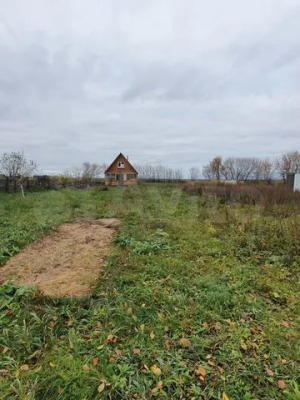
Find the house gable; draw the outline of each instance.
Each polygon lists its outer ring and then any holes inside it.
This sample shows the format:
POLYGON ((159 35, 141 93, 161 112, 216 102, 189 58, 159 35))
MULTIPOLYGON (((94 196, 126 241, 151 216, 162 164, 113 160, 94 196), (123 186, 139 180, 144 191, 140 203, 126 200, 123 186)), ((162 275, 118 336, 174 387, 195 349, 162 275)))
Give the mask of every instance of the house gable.
POLYGON ((125 156, 121 153, 120 153, 107 169, 106 168, 105 174, 138 174, 138 173, 125 156))

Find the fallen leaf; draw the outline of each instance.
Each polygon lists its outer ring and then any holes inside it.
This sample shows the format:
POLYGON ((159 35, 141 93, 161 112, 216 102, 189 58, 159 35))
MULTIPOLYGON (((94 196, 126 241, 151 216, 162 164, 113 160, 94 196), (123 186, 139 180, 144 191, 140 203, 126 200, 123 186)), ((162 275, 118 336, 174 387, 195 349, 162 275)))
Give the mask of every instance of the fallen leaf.
POLYGON ((62 394, 63 390, 63 389, 59 387, 57 391, 58 394, 62 394))
POLYGON ((160 374, 161 376, 161 369, 155 365, 154 364, 151 368, 151 370, 154 374, 159 376, 160 374))
POLYGON ((162 392, 163 382, 161 381, 159 381, 154 389, 151 390, 151 394, 152 392, 153 394, 158 392, 158 391, 162 392))
POLYGON ((109 334, 104 342, 107 344, 114 343, 117 341, 117 336, 110 334, 109 334))
POLYGON ((98 350, 102 350, 104 347, 104 345, 101 345, 97 347, 98 350))
POLYGON ((209 365, 214 367, 216 364, 214 362, 209 360, 208 363, 209 365))
POLYGON ((207 322, 203 322, 202 325, 206 330, 209 330, 209 324, 207 322))
POLYGON ((141 324, 140 326, 140 330, 143 332, 144 332, 145 326, 145 324, 141 324))
POLYGON ((245 352, 247 349, 247 345, 245 343, 241 343, 241 346, 240 346, 245 352))
POLYGON ((218 367, 218 368, 221 374, 224 374, 225 371, 224 368, 223 368, 219 366, 218 367))
POLYGON ((26 372, 27 370, 28 372, 30 368, 29 367, 27 364, 22 365, 20 368, 19 367, 20 371, 26 372))
POLYGON ((163 319, 163 313, 159 312, 157 314, 158 319, 161 320, 163 319))
POLYGON ((284 390, 286 386, 285 381, 282 380, 278 380, 278 385, 279 389, 283 390, 283 388, 284 390))
POLYGON ((282 327, 283 326, 287 328, 291 327, 290 326, 290 325, 287 321, 283 321, 282 323, 282 327))
POLYGON ((88 373, 90 370, 90 369, 89 365, 85 364, 84 366, 83 364, 82 370, 83 368, 84 372, 88 373))
POLYGON ((49 366, 53 368, 55 365, 51 362, 49 362, 49 366))
POLYGON ((190 340, 186 338, 181 338, 180 341, 179 341, 182 346, 188 348, 189 346, 190 348, 192 344, 190 340))
POLYGON ((266 367, 266 372, 269 376, 274 377, 275 375, 275 374, 271 369, 267 368, 266 367))
POLYGON ((206 370, 203 368, 205 367, 199 366, 195 372, 199 377, 199 375, 205 377, 206 375, 206 370))
POLYGON ((155 337, 155 333, 152 331, 150 334, 150 338, 153 340, 155 337))
POLYGON ((92 361, 94 366, 97 366, 99 362, 98 358, 94 358, 92 361))
POLYGON ((223 394, 222 400, 230 400, 226 393, 224 391, 223 394))
POLYGON ((109 362, 113 364, 117 362, 116 361, 114 357, 110 357, 109 360, 109 362))
POLYGON ((136 348, 134 348, 133 351, 134 354, 140 354, 140 349, 136 348))
POLYGON ((221 323, 217 322, 214 326, 215 330, 221 330, 222 328, 221 323))
POLYGON ((122 350, 117 349, 116 348, 115 353, 117 356, 121 356, 122 354, 122 350))
POLYGON ((99 393, 103 392, 103 391, 105 388, 105 383, 103 383, 99 385, 98 390, 99 393))

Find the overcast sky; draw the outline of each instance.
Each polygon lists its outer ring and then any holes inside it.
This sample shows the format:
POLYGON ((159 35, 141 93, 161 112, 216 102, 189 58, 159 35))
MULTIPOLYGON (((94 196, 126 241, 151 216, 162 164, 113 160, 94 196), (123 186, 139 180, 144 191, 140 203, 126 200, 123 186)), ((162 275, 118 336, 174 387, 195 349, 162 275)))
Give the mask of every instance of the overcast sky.
POLYGON ((37 161, 43 173, 57 173, 84 161, 109 162, 121 151, 134 163, 162 163, 188 171, 191 166, 201 167, 216 155, 275 157, 286 151, 300 148, 300 0, 104 0, 0 0, 0 152, 23 150, 28 157, 37 161))

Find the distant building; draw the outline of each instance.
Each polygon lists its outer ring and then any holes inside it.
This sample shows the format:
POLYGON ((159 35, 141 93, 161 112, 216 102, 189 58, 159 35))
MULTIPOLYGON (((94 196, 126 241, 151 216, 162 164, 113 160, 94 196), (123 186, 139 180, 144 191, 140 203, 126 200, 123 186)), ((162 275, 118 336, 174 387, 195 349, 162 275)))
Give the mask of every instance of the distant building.
POLYGON ((138 174, 136 170, 131 164, 128 159, 121 152, 112 163, 105 171, 105 186, 131 186, 137 184, 138 174))
POLYGON ((288 173, 287 176, 287 184, 288 188, 294 191, 300 191, 300 174, 298 173, 288 173))

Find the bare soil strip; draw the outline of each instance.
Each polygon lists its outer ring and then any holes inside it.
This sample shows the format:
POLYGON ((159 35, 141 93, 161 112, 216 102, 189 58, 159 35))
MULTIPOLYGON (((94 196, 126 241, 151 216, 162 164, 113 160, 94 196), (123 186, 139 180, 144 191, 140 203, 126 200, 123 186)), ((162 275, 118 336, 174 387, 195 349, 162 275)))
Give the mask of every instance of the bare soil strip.
POLYGON ((105 257, 109 254, 112 236, 120 224, 120 221, 116 219, 103 219, 97 220, 83 219, 76 223, 62 225, 58 230, 28 246, 23 251, 12 258, 0 269, 1 280, 12 281, 17 285, 33 285, 38 286, 41 291, 45 296, 56 297, 83 297, 89 295, 99 277, 105 257))

